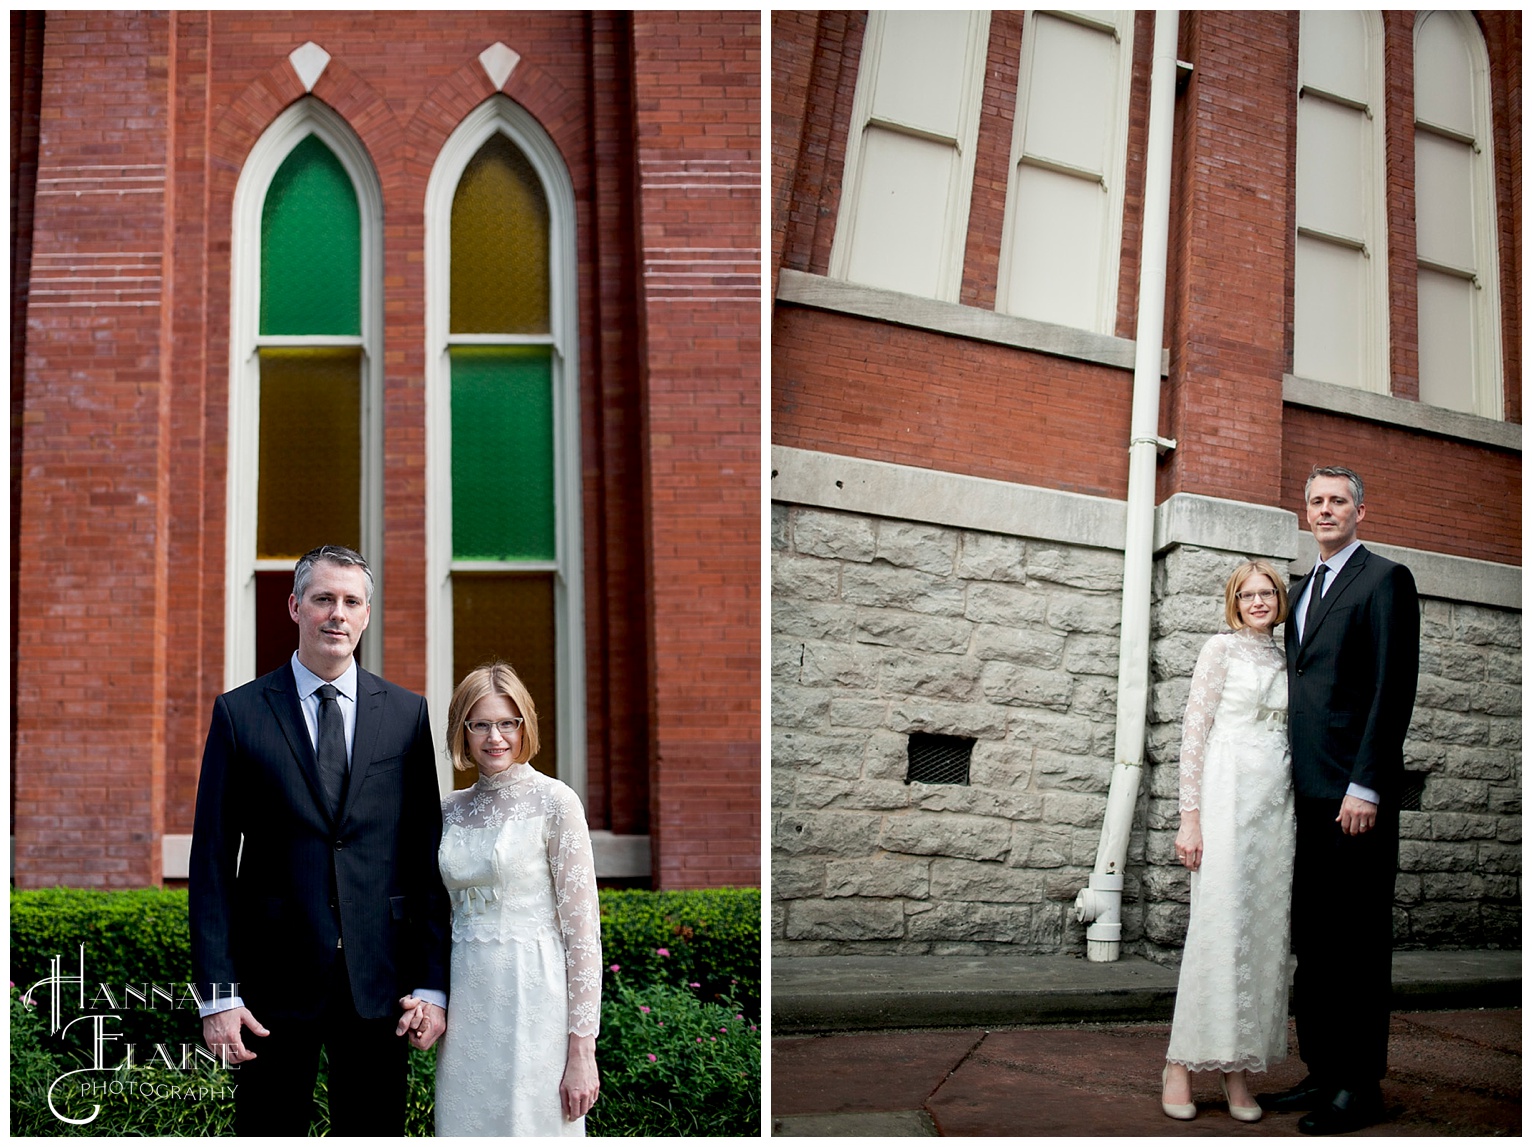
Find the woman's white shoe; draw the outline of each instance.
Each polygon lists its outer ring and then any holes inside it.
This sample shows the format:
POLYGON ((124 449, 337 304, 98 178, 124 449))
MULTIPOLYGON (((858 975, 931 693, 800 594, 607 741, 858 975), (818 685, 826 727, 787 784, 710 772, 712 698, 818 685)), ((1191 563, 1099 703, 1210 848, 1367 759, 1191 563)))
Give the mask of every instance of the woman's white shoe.
POLYGON ((1191 1120, 1197 1115, 1197 1108, 1195 1103, 1190 1102, 1182 1104, 1170 1103, 1164 1099, 1164 1088, 1168 1081, 1168 1063, 1162 1071, 1162 1109, 1168 1117, 1179 1120, 1191 1120))
POLYGON ((1259 1105, 1245 1106, 1236 1106, 1229 1098, 1229 1094, 1226 1074, 1220 1072, 1220 1077, 1230 1116, 1238 1121, 1250 1123, 1257 1122, 1262 1118, 1263 1110, 1259 1105))

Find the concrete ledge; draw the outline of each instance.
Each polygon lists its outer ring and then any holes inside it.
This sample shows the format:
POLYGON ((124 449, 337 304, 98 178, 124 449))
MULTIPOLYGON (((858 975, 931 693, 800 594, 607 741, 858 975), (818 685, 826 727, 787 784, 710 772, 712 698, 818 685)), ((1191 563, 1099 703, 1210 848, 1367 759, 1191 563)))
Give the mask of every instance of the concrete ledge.
POLYGON ((1296 555, 1295 537, 1300 529, 1296 514, 1286 510, 1187 493, 1176 493, 1155 508, 1154 545, 1156 553, 1178 544, 1266 557, 1278 561, 1291 561, 1296 555))
MULTIPOLYGON (((1131 372, 1135 365, 1135 341, 1005 314, 990 310, 921 297, 784 268, 780 273, 776 302, 820 309, 1117 368, 1131 372)), ((1168 351, 1161 349, 1161 376, 1168 375, 1168 351)))
POLYGON ((772 446, 770 497, 777 501, 1042 540, 1122 550, 1126 528, 1126 502, 890 463, 782 446, 772 446))
MULTIPOLYGON (((1363 532, 1362 541, 1368 549, 1410 568, 1421 596, 1457 602, 1517 610, 1521 608, 1522 567, 1370 542, 1363 532)), ((1318 547, 1311 534, 1302 531, 1297 538, 1298 554, 1291 568, 1294 574, 1310 572, 1317 559, 1318 547)))
MULTIPOLYGON (((772 1034, 934 1027, 971 1027, 1086 1022, 1170 1021, 1173 1013, 1178 971, 1134 956, 1103 965, 1072 956, 998 957, 852 956, 844 957, 775 957, 771 963, 772 1034)), ((1427 952, 1395 952, 1393 966, 1395 1007, 1414 1010, 1521 1006, 1521 951, 1427 952)))
POLYGON ((1299 406, 1438 436, 1454 438, 1479 445, 1521 453, 1522 425, 1431 406, 1423 403, 1286 374, 1283 380, 1283 402, 1289 405, 1299 406))

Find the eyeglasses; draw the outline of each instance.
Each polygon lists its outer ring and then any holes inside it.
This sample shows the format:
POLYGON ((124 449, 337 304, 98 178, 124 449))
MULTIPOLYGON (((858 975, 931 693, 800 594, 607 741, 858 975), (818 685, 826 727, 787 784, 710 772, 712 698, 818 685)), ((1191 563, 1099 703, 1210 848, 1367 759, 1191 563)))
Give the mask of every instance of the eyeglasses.
POLYGON ((1239 591, 1236 596, 1240 602, 1249 603, 1258 598, 1263 601, 1269 603, 1275 601, 1277 597, 1277 592, 1274 588, 1254 591, 1239 591))
POLYGON ((515 731, 519 730, 524 722, 524 717, 515 717, 493 722, 484 720, 472 721, 466 724, 467 730, 476 736, 484 737, 488 735, 492 729, 497 729, 503 737, 508 739, 515 731))

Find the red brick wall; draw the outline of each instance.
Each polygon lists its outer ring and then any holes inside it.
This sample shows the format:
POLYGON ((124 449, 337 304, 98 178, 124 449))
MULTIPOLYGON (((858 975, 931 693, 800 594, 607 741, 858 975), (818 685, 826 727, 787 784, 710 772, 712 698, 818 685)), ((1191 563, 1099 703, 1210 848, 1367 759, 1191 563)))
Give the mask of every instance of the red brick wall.
POLYGON ((1282 507, 1296 512, 1303 523, 1303 485, 1314 465, 1345 465, 1363 477, 1367 516, 1358 535, 1367 540, 1516 565, 1521 562, 1520 529, 1522 504, 1519 454, 1363 422, 1302 408, 1288 408, 1283 424, 1282 507))
MULTIPOLYGON (((815 24, 813 58, 808 63, 806 112, 797 149, 797 165, 791 176, 791 197, 784 214, 773 213, 774 242, 773 289, 781 266, 823 275, 827 271, 843 177, 848 129, 866 18, 866 12, 821 12, 815 24)), ((783 27, 787 67, 802 72, 804 44, 809 34, 809 21, 795 14, 773 12, 774 27, 783 27)), ((790 119, 779 125, 782 133, 791 129, 790 119)), ((774 108, 774 134, 779 130, 774 108)))
POLYGON ((1116 498, 1125 498, 1132 372, 1034 354, 1010 348, 819 311, 778 306, 772 333, 772 437, 783 445, 1116 498))
POLYGON ((1159 499, 1179 490, 1260 504, 1277 504, 1281 471, 1282 377, 1290 356, 1284 320, 1290 288, 1289 197, 1290 139, 1296 55, 1287 50, 1289 16, 1282 13, 1200 11, 1191 15, 1191 36, 1183 35, 1182 51, 1195 70, 1177 106, 1180 179, 1173 202, 1177 304, 1170 316, 1172 367, 1161 434, 1180 443, 1160 466, 1159 499))
POLYGON ((164 535, 166 471, 174 444, 167 433, 158 288, 164 238, 168 19, 162 15, 71 12, 48 18, 27 355, 28 382, 23 418, 25 472, 19 524, 16 719, 14 778, 15 878, 19 888, 44 882, 125 887, 158 880, 166 759, 164 684, 167 626, 161 605, 167 557, 164 535))
MULTIPOLYGON (((384 671, 415 690, 424 687, 424 196, 432 165, 450 131, 493 90, 477 53, 501 40, 522 56, 503 91, 536 116, 562 152, 576 190, 588 676, 589 810, 592 826, 689 840, 712 854, 707 866, 655 876, 692 884, 758 881, 758 851, 741 860, 733 822, 651 824, 654 725, 686 690, 660 686, 649 646, 651 577, 660 569, 673 595, 729 577, 728 604, 745 622, 712 627, 708 640, 750 636, 709 678, 756 702, 755 579, 738 579, 740 526, 690 538, 685 561, 652 564, 644 516, 648 501, 677 504, 694 465, 721 522, 755 496, 758 412, 740 382, 758 376, 758 14, 651 23, 643 54, 627 14, 480 12, 275 13, 219 12, 49 14, 43 98, 43 178, 82 163, 166 165, 165 187, 119 198, 40 196, 35 290, 76 252, 142 252, 148 307, 59 307, 33 316, 24 405, 28 469, 22 486, 17 601, 40 603, 17 629, 16 835, 18 883, 146 883, 158 878, 160 832, 188 832, 209 708, 223 684, 224 560, 227 475, 230 233, 234 190, 249 148, 302 90, 286 56, 309 39, 333 56, 313 92, 350 123, 377 166, 384 202, 384 671), (650 129, 701 155, 749 153, 753 176, 697 214, 693 246, 740 246, 752 303, 699 304, 666 340, 660 384, 642 374, 637 216, 647 201, 661 233, 666 213, 693 207, 682 192, 644 185, 632 137, 641 111, 650 129), (74 766, 61 712, 107 705, 121 740, 102 796, 83 823, 78 791, 55 783, 74 766), (705 397, 712 409, 659 465, 643 435, 649 400, 660 396, 660 419, 694 415, 705 397), (668 465, 673 473, 661 498, 643 485, 668 465), (635 93, 649 83, 660 103, 645 109, 635 93), (693 59, 686 86, 675 87, 679 59, 693 59)), ((690 718, 689 735, 734 747, 754 717, 723 707, 690 718)), ((718 784, 758 787, 759 765, 718 752, 712 762, 718 784)), ((74 282, 70 303, 95 299, 74 282)))
POLYGON ((645 464, 650 602, 652 813, 656 880, 664 888, 759 882, 760 838, 760 418, 759 269, 706 262, 719 250, 759 249, 760 176, 759 14, 746 13, 638 13, 633 20, 637 160, 646 185, 639 207, 639 259, 646 265, 639 352, 645 391, 645 464), (684 285, 661 274, 679 259, 698 269, 684 285))
POLYGON ((996 11, 991 13, 976 149, 960 303, 993 310, 996 300, 1007 188, 1014 134, 1023 23, 1023 13, 996 11))

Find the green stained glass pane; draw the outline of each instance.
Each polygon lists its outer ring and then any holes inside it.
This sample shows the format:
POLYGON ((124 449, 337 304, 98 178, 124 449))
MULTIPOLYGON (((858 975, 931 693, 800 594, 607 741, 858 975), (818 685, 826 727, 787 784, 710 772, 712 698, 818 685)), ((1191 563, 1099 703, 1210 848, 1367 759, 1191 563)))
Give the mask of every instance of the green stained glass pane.
POLYGON ((496 132, 465 168, 454 197, 451 221, 451 279, 450 328, 452 333, 536 334, 550 332, 549 217, 547 203, 537 174, 520 151, 504 136, 496 132))
POLYGON ((555 662, 554 576, 546 573, 512 574, 453 573, 452 578, 454 610, 454 681, 460 681, 470 670, 495 658, 509 663, 525 683, 536 707, 540 747, 532 765, 550 776, 557 776, 557 704, 555 662))
POLYGON ((263 208, 262 223, 260 333, 360 335, 361 218, 354 188, 338 158, 316 135, 309 135, 293 149, 272 179, 263 208))
POLYGON ((550 347, 454 347, 451 353, 453 557, 468 560, 555 560, 554 455, 551 358, 550 347))
POLYGON ((358 348, 263 348, 260 353, 260 429, 257 517, 257 558, 296 558, 319 544, 339 544, 359 549, 361 492, 361 357, 358 348))

